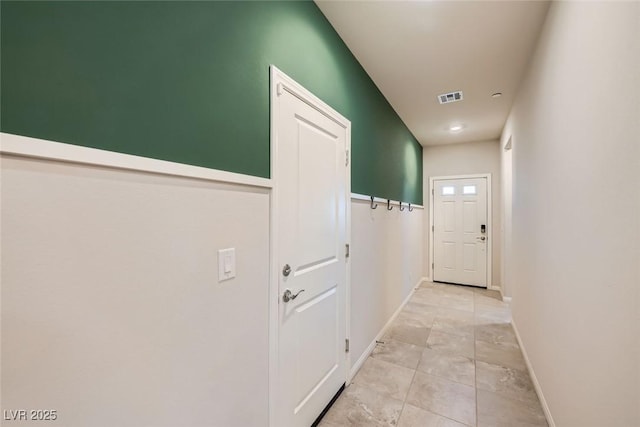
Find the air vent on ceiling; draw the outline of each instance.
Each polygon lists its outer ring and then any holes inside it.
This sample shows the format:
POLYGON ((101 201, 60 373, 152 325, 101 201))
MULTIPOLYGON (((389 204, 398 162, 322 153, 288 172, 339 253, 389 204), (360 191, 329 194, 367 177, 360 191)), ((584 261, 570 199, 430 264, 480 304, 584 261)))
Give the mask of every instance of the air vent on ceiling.
POLYGON ((438 99, 440 104, 445 104, 459 101, 463 100, 463 95, 462 91, 456 91, 454 92, 438 95, 438 99))

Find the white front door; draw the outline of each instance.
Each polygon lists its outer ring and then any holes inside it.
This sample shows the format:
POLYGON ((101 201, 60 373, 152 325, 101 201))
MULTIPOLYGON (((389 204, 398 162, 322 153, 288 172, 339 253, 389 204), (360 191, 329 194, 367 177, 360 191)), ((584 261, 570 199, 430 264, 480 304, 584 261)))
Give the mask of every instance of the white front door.
POLYGON ((489 236, 487 217, 487 178, 472 178, 470 179, 439 179, 434 181, 434 192, 433 196, 434 210, 434 241, 433 272, 435 281, 487 287, 487 247, 489 236))
POLYGON ((277 427, 309 427, 345 382, 346 376, 345 338, 346 334, 346 262, 345 253, 347 217, 347 145, 350 128, 323 113, 322 107, 294 94, 284 86, 279 86, 275 100, 275 152, 274 175, 276 179, 277 245, 276 253, 279 282, 278 395, 277 427))

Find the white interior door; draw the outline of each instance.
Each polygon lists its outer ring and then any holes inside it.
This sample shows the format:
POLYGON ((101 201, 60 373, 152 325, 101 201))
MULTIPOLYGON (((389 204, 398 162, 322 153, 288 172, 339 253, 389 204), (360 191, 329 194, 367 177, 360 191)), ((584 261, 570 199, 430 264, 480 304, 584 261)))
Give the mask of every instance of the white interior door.
POLYGON ((440 179, 434 181, 434 216, 433 220, 434 230, 434 245, 433 265, 434 281, 471 285, 487 287, 487 247, 489 238, 487 205, 487 185, 486 178, 473 178, 471 179, 440 179))
POLYGON ((277 427, 309 427, 345 382, 346 374, 345 338, 346 332, 346 261, 345 254, 347 215, 347 177, 346 154, 349 128, 329 117, 316 107, 285 89, 279 89, 275 101, 276 115, 275 144, 277 144, 275 164, 278 242, 276 251, 279 281, 279 328, 278 371, 279 391, 277 427))

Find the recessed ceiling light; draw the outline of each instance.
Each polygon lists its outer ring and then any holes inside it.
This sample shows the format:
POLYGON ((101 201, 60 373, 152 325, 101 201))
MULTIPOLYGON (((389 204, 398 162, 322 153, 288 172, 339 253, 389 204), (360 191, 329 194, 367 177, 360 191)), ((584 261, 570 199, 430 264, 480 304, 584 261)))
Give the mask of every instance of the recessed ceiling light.
POLYGON ((455 133, 462 131, 462 130, 464 126, 461 124, 454 124, 450 126, 449 129, 450 132, 455 133))
POLYGON ((494 93, 491 95, 493 99, 494 98, 498 98, 502 96, 502 93, 501 92, 497 92, 495 93, 494 93))

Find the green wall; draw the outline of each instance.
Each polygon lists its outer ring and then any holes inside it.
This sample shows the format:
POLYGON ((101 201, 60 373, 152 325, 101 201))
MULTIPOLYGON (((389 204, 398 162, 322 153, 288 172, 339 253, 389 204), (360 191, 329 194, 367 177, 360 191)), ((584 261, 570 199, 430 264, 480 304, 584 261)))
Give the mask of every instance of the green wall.
POLYGON ((352 121, 352 191, 416 203, 422 203, 422 149, 313 2, 6 2, 1 2, 1 130, 5 132, 264 177, 269 177, 269 64, 274 64, 352 121))

